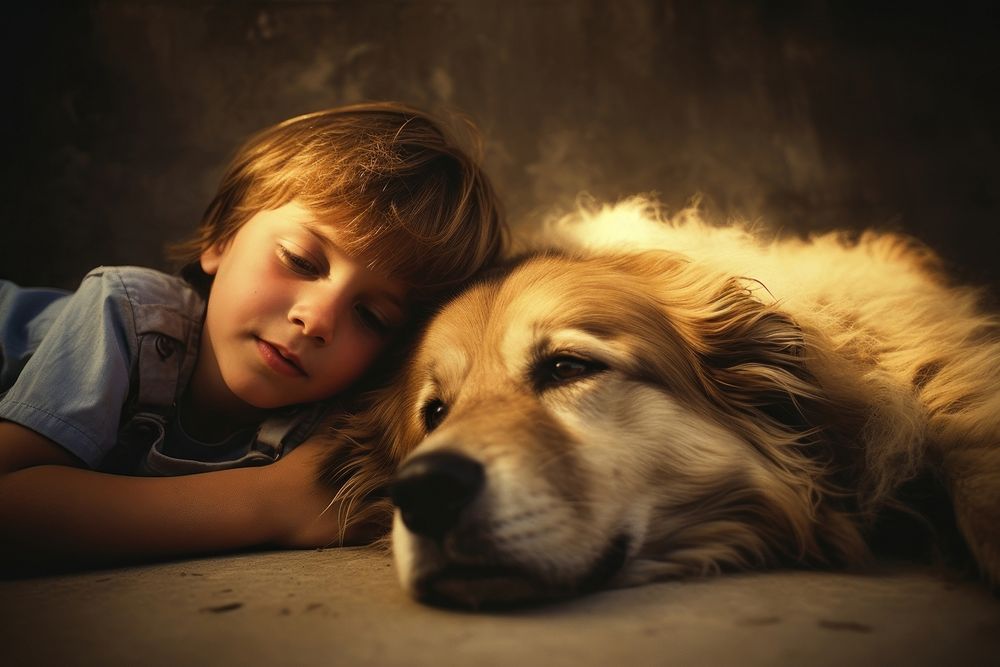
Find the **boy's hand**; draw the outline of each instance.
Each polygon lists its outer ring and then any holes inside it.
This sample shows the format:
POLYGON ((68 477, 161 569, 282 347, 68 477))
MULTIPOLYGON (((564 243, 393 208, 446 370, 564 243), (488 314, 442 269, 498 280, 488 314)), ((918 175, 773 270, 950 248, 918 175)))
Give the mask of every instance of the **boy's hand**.
POLYGON ((326 446, 322 439, 312 438, 303 443, 273 464, 262 469, 266 481, 268 497, 266 502, 272 505, 277 517, 277 530, 275 543, 279 546, 294 548, 312 548, 356 544, 365 540, 359 527, 353 526, 345 530, 341 515, 341 504, 332 502, 336 491, 321 484, 317 479, 326 446))

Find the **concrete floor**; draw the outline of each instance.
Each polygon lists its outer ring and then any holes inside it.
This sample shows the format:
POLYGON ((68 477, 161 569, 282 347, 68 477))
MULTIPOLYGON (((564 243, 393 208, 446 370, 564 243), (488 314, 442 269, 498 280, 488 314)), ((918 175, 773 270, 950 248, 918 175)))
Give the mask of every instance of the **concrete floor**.
POLYGON ((1000 601, 972 583, 922 569, 890 568, 878 575, 862 576, 833 573, 782 572, 660 584, 600 593, 562 604, 514 612, 468 613, 425 607, 407 598, 397 586, 390 556, 373 548, 347 548, 318 551, 256 553, 0 582, 0 662, 6 666, 39 665, 244 666, 267 665, 543 665, 547 667, 601 665, 996 665, 1000 659, 1000 601))

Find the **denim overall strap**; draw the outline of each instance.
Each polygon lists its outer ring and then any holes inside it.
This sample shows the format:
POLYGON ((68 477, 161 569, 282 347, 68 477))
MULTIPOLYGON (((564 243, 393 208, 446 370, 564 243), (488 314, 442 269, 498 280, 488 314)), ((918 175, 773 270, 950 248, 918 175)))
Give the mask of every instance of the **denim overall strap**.
MULTIPOLYGON (((185 390, 192 376, 197 358, 200 335, 200 322, 187 313, 181 316, 175 311, 151 305, 133 304, 133 311, 138 339, 138 350, 132 376, 132 386, 128 400, 123 410, 118 437, 118 445, 101 468, 126 473, 137 471, 140 462, 152 448, 163 443, 168 422, 175 414, 177 401, 185 390)), ((194 302, 191 309, 200 316, 200 303, 194 302)))
POLYGON ((323 402, 311 405, 284 410, 270 417, 262 423, 257 433, 253 448, 259 451, 267 453, 275 460, 303 442, 316 428, 327 413, 329 406, 323 402))
POLYGON ((121 427, 119 431, 117 452, 109 456, 108 464, 121 472, 134 472, 149 451, 163 443, 167 424, 176 412, 176 402, 189 381, 197 355, 186 351, 187 344, 160 333, 140 337, 137 376, 137 390, 125 408, 121 427))

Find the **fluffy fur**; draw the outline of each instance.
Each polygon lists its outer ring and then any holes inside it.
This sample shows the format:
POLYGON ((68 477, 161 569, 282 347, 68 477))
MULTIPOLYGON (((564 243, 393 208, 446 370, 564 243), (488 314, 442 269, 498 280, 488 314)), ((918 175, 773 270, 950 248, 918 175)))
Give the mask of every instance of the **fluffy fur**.
POLYGON ((392 541, 402 585, 417 597, 470 606, 563 597, 601 586, 774 566, 860 566, 868 560, 871 546, 894 515, 909 516, 932 537, 941 534, 921 512, 947 507, 988 585, 1000 583, 1000 325, 978 306, 976 291, 945 284, 932 253, 907 238, 882 234, 770 240, 744 226, 708 226, 692 210, 664 221, 652 203, 635 198, 612 207, 583 210, 552 225, 532 243, 541 250, 480 281, 451 302, 432 322, 398 380, 368 397, 368 406, 335 425, 326 479, 339 487, 347 518, 384 522, 393 510, 383 492, 390 487, 397 504, 392 541))

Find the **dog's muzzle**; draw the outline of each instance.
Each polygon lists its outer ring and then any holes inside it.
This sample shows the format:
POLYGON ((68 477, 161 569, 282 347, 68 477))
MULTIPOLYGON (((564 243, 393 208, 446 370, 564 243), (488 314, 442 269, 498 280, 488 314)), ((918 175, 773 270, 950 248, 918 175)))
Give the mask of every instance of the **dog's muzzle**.
POLYGON ((388 490, 405 528, 415 539, 406 543, 416 567, 412 572, 411 591, 418 599, 433 604, 471 608, 501 607, 542 602, 597 589, 603 586, 621 570, 627 558, 630 540, 624 533, 611 539, 601 552, 596 552, 588 567, 567 578, 552 578, 546 569, 499 549, 485 523, 483 501, 486 495, 487 475, 483 463, 459 452, 440 450, 416 456, 403 463, 388 490))

